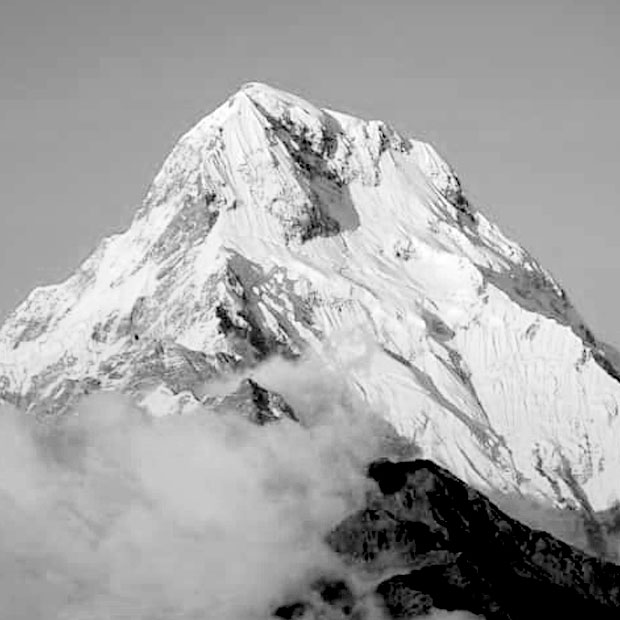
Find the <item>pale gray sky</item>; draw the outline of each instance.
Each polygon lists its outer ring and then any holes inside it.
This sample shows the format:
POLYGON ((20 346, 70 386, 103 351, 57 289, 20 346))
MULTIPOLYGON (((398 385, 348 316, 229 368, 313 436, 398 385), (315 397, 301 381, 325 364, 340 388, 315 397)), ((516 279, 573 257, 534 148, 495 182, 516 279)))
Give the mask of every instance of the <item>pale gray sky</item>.
POLYGON ((162 160, 181 133, 247 81, 261 81, 298 93, 317 104, 391 122, 402 132, 432 141, 457 169, 472 200, 507 232, 534 253, 561 281, 598 336, 620 345, 617 314, 620 298, 620 201, 618 187, 620 154, 620 0, 311 0, 0 0, 0 320, 36 285, 63 280, 103 236, 124 229, 162 160))

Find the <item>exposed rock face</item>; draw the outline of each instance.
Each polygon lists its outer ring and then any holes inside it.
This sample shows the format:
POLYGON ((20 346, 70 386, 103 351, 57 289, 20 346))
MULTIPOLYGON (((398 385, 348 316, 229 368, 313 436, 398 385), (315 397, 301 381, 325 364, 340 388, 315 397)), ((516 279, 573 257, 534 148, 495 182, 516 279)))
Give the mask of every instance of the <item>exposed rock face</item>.
POLYGON ((299 421, 293 410, 280 394, 266 389, 250 378, 243 380, 235 391, 219 399, 212 397, 203 400, 203 402, 216 412, 230 413, 241 416, 256 424, 260 425, 286 418, 295 422, 299 421))
POLYGON ((122 390, 158 414, 186 412, 201 401, 196 387, 231 370, 250 369, 273 354, 293 360, 309 350, 341 373, 345 381, 405 439, 419 446, 423 453, 478 488, 519 494, 587 514, 597 544, 596 515, 619 502, 620 386, 616 354, 594 338, 557 282, 522 247, 508 239, 467 200, 457 175, 429 144, 403 137, 383 122, 365 121, 315 106, 292 95, 258 84, 247 85, 182 137, 162 166, 128 230, 105 240, 66 282, 34 290, 0 329, 0 398, 41 416, 62 414, 82 395, 97 390, 122 390))
POLYGON ((377 592, 391 618, 409 618, 427 613, 432 607, 447 610, 465 610, 489 619, 546 619, 556 617, 616 618, 620 612, 620 567, 584 554, 543 532, 533 530, 506 515, 485 497, 442 468, 427 460, 396 463, 385 460, 373 463, 368 474, 377 481, 379 490, 368 498, 367 506, 341 523, 329 536, 329 545, 349 560, 353 572, 358 571, 374 576, 377 592))
POLYGON ((309 586, 308 596, 302 600, 282 605, 274 611, 273 616, 283 620, 290 620, 318 618, 323 618, 333 620, 344 620, 353 616, 358 616, 363 608, 356 599, 354 594, 346 582, 342 579, 331 577, 321 577, 309 586))

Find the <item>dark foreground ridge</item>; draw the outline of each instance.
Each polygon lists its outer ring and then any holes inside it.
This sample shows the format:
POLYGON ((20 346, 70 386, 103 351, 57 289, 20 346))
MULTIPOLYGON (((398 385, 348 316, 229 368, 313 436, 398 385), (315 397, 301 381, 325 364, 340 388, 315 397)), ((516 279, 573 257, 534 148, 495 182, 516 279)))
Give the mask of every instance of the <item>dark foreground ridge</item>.
MULTIPOLYGON (((620 617, 620 567, 585 554, 541 531, 533 530, 506 515, 488 499, 433 462, 422 460, 397 463, 382 459, 371 464, 367 474, 378 483, 378 490, 369 496, 366 507, 343 521, 328 536, 328 544, 345 559, 354 575, 372 583, 375 597, 389 618, 402 619, 428 614, 432 609, 461 610, 492 620, 530 620, 575 617, 602 620, 620 617)), ((372 618, 362 610, 361 603, 353 601, 348 587, 343 583, 337 589, 347 601, 326 618, 372 618)), ((281 618, 314 618, 308 602, 301 601, 278 609, 275 615, 281 618)))

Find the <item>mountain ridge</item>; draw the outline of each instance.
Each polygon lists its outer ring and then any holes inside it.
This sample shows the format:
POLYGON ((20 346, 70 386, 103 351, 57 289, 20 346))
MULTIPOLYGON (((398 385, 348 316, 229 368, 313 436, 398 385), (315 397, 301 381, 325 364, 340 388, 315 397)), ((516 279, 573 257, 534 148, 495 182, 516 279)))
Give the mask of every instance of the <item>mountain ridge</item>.
POLYGON ((347 558, 349 567, 373 576, 376 592, 392 618, 409 618, 426 614, 434 608, 450 610, 465 610, 485 618, 547 618, 551 615, 573 615, 606 618, 614 618, 620 605, 618 584, 619 567, 579 552, 542 531, 530 528, 512 519, 486 498, 431 461, 423 460, 396 462, 383 459, 370 464, 368 474, 378 484, 378 490, 370 494, 364 508, 346 518, 329 533, 328 543, 340 554, 347 558))

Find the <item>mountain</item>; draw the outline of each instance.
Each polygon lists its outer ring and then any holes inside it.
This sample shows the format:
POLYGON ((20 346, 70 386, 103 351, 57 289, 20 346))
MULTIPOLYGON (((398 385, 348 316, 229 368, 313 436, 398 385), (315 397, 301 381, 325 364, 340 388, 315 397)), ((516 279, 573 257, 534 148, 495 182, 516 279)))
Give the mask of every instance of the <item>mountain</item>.
POLYGON ((390 618, 412 618, 430 613, 434 609, 466 611, 489 620, 545 620, 552 617, 616 618, 620 607, 620 567, 587 556, 541 531, 532 530, 509 517, 483 495, 468 487, 448 472, 430 461, 394 462, 385 459, 371 463, 368 473, 379 487, 368 496, 366 506, 340 523, 328 536, 330 546, 348 561, 349 573, 320 577, 296 599, 288 600, 274 610, 274 618, 332 618, 336 620, 360 617, 375 596, 390 618))
MULTIPOLYGON (((617 474, 620 469, 620 367, 616 353, 595 338, 554 278, 518 244, 508 239, 469 202, 454 171, 429 144, 404 137, 387 124, 318 108, 300 98, 255 82, 245 86, 183 136, 166 159, 127 231, 105 239, 65 283, 35 289, 0 328, 0 398, 41 417, 60 415, 84 394, 105 390, 123 390, 156 414, 186 412, 205 398, 204 385, 233 373, 247 374, 272 355, 295 361, 310 351, 335 372, 406 441, 414 442, 423 454, 478 489, 538 500, 585 515, 593 546, 600 545, 599 513, 613 510, 620 497, 617 474)), ((240 387, 253 399, 276 403, 275 410, 247 409, 250 419, 295 415, 253 382, 240 387)))

